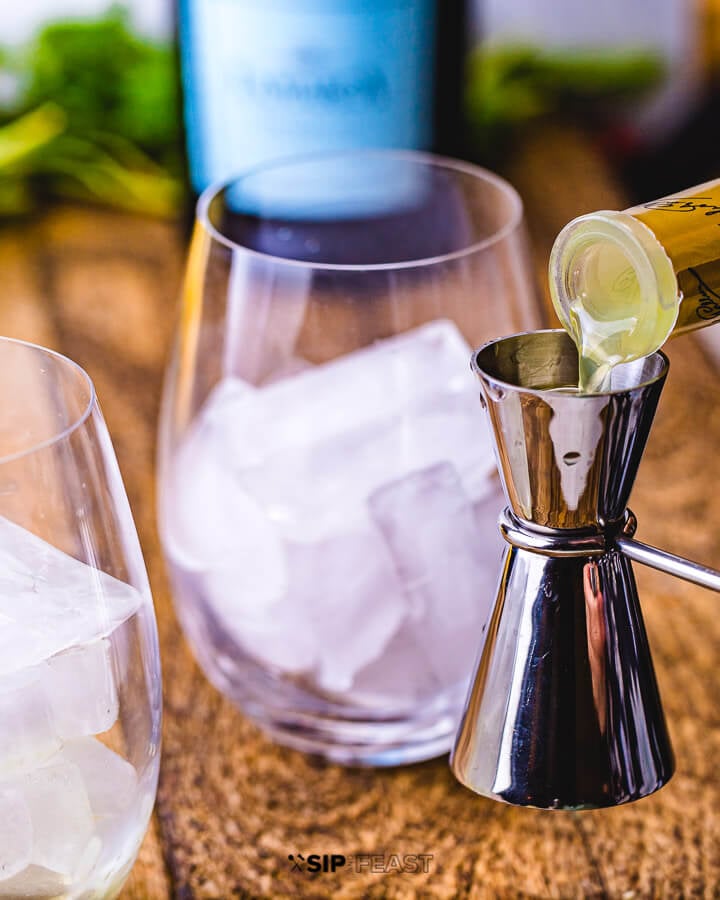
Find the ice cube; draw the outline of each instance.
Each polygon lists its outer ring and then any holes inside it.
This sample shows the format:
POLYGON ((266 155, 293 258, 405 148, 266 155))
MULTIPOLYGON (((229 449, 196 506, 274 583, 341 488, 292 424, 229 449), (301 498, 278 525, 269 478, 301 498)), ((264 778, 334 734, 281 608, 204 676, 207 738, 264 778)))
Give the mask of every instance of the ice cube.
POLYGON ((287 634, 290 641, 299 633, 305 641, 314 645, 316 652, 316 681, 322 689, 332 692, 344 692, 351 688, 355 674, 373 660, 379 657, 407 614, 407 604, 387 551, 375 533, 369 531, 338 536, 314 545, 295 545, 288 548, 290 592, 286 601, 288 612, 293 618, 293 630, 287 634))
POLYGON ((30 662, 35 662, 43 659, 52 652, 54 641, 52 637, 38 628, 31 627, 27 624, 21 624, 10 617, 0 613, 0 681, 5 673, 10 673, 23 668, 30 662))
POLYGON ((15 784, 24 796, 30 813, 34 834, 32 863, 62 875, 72 876, 82 861, 88 844, 93 836, 93 824, 92 813, 80 770, 76 765, 55 758, 52 763, 19 776, 15 784))
POLYGON ((417 640, 408 617, 403 622, 399 630, 383 649, 382 654, 359 671, 353 681, 352 689, 348 696, 353 703, 368 707, 375 707, 386 714, 395 711, 415 707, 417 703, 433 698, 445 687, 427 662, 424 650, 417 640))
POLYGON ((221 427, 228 454, 237 468, 253 465, 279 449, 320 443, 332 437, 433 404, 438 397, 459 394, 471 398, 480 420, 478 393, 469 369, 470 348, 454 324, 448 320, 438 320, 402 334, 391 337, 257 390, 253 390, 238 379, 228 379, 218 386, 225 415, 214 416, 212 410, 216 403, 212 394, 205 407, 210 417, 221 427), (233 393, 239 402, 233 405, 228 402, 233 393), (228 414, 231 404, 235 414, 228 414))
POLYGON ((16 643, 9 655, 0 655, 0 675, 35 664, 73 645, 82 644, 109 633, 116 625, 130 617, 143 602, 141 595, 130 586, 64 553, 25 529, 0 517, 0 614, 4 617, 0 625, 0 645, 5 646, 15 639, 16 643))
POLYGON ((65 896, 68 885, 68 879, 57 873, 35 865, 30 865, 13 877, 5 881, 0 881, 0 898, 8 898, 12 900, 57 900, 65 896))
POLYGON ((214 426, 208 424, 196 431, 183 446, 175 462, 177 483, 168 500, 169 506, 164 503, 163 528, 170 553, 187 569, 202 572, 219 615, 231 620, 237 615, 260 616, 280 598, 286 589, 286 565, 282 544, 272 524, 257 503, 246 492, 232 467, 224 457, 225 448, 216 440, 214 426))
POLYGON ((106 639, 101 639, 63 651, 50 659, 47 664, 46 692, 50 700, 55 728, 59 736, 64 739, 102 733, 112 727, 118 716, 119 708, 110 652, 110 642, 106 639))
MULTIPOLYGON (((103 848, 103 841, 98 835, 94 835, 88 843, 73 873, 73 880, 75 884, 81 884, 93 875, 96 865, 100 859, 103 848)), ((82 893, 80 888, 79 897, 88 897, 88 894, 82 893)))
MULTIPOLYGON (((428 665, 428 660, 426 639, 417 627, 417 620, 408 618, 386 647, 381 657, 362 669, 354 679, 351 696, 353 702, 387 711, 390 706, 411 708, 423 701, 437 696, 440 691, 454 687, 455 672, 428 665), (442 680, 447 676, 452 680, 450 685, 442 680)), ((487 627, 494 603, 500 571, 500 557, 504 544, 499 534, 498 516, 505 503, 499 482, 495 478, 488 495, 473 504, 473 517, 477 532, 477 539, 473 546, 479 562, 483 564, 487 573, 486 587, 491 587, 487 608, 479 593, 478 620, 458 641, 457 635, 450 635, 449 652, 458 652, 460 659, 470 663, 469 674, 484 645, 487 627)), ((442 650, 443 632, 437 632, 434 651, 439 654, 442 650)))
POLYGON ((95 820, 107 819, 120 815, 138 802, 138 783, 137 772, 131 763, 94 738, 87 737, 67 742, 61 751, 60 758, 78 768, 81 774, 92 812, 95 820))
POLYGON ((253 408, 253 399, 258 389, 242 379, 234 377, 228 377, 221 380, 213 389, 209 399, 203 407, 203 418, 209 425, 223 426, 233 419, 240 410, 241 415, 240 424, 244 419, 243 408, 253 408))
POLYGON ((54 726, 50 704, 44 688, 48 670, 46 663, 17 672, 0 674, 0 782, 10 772, 22 770, 47 760, 61 745, 54 726))
POLYGON ((220 581, 216 578, 213 582, 213 587, 220 592, 207 591, 206 596, 213 615, 230 636, 240 644, 250 656, 267 665, 289 674, 311 673, 315 669, 318 653, 318 642, 306 624, 296 625, 303 614, 310 621, 310 611, 295 610, 290 599, 286 603, 283 597, 274 608, 265 609, 261 615, 245 615, 239 603, 240 611, 233 609, 232 582, 228 582, 227 589, 220 589, 220 581))
POLYGON ((3 889, 3 882, 18 874, 30 864, 33 844, 33 830, 29 810, 21 792, 13 786, 0 784, 0 894, 3 889))
POLYGON ((218 576, 210 582, 206 597, 216 615, 231 635, 255 658, 282 671, 312 675, 323 690, 341 693, 349 688, 356 671, 381 654, 406 613, 406 602, 386 549, 378 536, 369 530, 342 535, 314 544, 287 544, 288 592, 269 608, 247 612, 241 601, 234 605, 232 580, 222 587, 218 576))
POLYGON ((367 501, 371 515, 385 538, 411 607, 410 627, 420 649, 416 665, 418 671, 429 666, 442 685, 449 686, 468 679, 494 600, 499 567, 501 541, 500 534, 478 529, 476 513, 463 489, 454 467, 446 462, 408 476, 375 492, 367 501), (498 550, 488 561, 488 543, 498 550))

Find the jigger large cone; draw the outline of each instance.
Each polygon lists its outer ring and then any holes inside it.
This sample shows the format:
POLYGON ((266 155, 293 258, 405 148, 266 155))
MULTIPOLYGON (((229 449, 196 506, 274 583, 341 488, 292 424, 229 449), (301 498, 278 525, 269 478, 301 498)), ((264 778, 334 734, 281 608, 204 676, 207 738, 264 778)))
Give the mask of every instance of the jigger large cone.
POLYGON ((460 781, 478 793, 514 804, 560 809, 611 806, 644 797, 661 787, 672 775, 674 764, 629 558, 618 549, 635 522, 625 509, 669 365, 663 353, 615 369, 608 393, 589 395, 558 391, 577 384, 577 353, 566 332, 548 331, 515 336, 484 345, 473 361, 495 435, 498 462, 509 505, 502 527, 508 541, 495 609, 451 760, 452 770, 460 781))

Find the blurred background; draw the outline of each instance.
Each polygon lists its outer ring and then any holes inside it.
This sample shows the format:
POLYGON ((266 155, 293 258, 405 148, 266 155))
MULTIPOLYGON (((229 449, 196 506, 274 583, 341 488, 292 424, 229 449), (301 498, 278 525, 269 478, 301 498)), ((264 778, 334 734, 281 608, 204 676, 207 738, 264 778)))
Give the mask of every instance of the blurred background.
POLYGON ((186 213, 193 195, 210 181, 275 155, 366 144, 414 146, 471 159, 503 172, 527 130, 578 125, 614 165, 631 200, 649 199, 720 175, 712 134, 718 107, 717 81, 720 64, 719 0, 610 0, 581 5, 569 0, 498 0, 387 2, 345 4, 355 18, 329 16, 329 0, 229 4, 224 0, 127 0, 109 5, 105 0, 30 0, 0 8, 0 216, 6 219, 28 216, 52 201, 71 199, 170 217, 186 213), (360 101, 410 110, 405 125, 369 124, 360 101), (342 72, 333 53, 344 56, 342 72))
MULTIPOLYGON (((219 700, 194 667, 174 617, 156 525, 154 464, 161 378, 170 348, 191 211, 198 191, 208 182, 280 155, 367 145, 416 147, 477 161, 507 176, 525 199, 537 284, 547 284, 547 260, 554 237, 569 218, 594 209, 624 207, 720 176, 714 138, 720 103, 720 0, 214 0, 7 0, 0 7, 0 332, 61 350, 86 368, 95 382, 126 483, 153 585, 163 651, 166 705, 159 825, 146 844, 128 897, 265 895, 268 884, 297 888, 284 856, 288 835, 307 834, 319 848, 353 846, 361 817, 366 848, 387 847, 388 834, 407 835, 406 849, 441 848, 446 894, 462 896, 473 878, 500 896, 571 894, 656 896, 667 882, 669 895, 713 883, 718 784, 712 761, 717 742, 714 684, 717 632, 713 602, 644 576, 658 599, 646 612, 684 774, 659 802, 593 821, 576 834, 531 814, 509 818, 506 810, 480 815, 464 794, 450 792, 444 762, 373 782, 365 772, 337 772, 279 754, 219 700)), ((717 376, 689 341, 677 342, 661 434, 635 505, 649 541, 697 559, 717 559, 719 528, 706 466, 720 441, 717 376)), ((328 303, 311 327, 342 327, 328 303)))

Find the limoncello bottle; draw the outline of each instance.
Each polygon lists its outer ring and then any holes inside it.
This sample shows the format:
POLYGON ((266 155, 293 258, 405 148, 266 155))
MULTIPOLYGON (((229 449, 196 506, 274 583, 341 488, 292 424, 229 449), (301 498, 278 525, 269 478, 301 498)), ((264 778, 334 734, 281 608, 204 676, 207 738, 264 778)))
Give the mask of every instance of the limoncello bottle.
POLYGON ((669 336, 709 325, 720 319, 720 179, 622 211, 600 211, 577 217, 562 229, 555 242, 550 256, 550 290, 556 313, 578 346, 580 358, 580 388, 586 390, 600 390, 612 366, 648 355, 663 345, 669 336))

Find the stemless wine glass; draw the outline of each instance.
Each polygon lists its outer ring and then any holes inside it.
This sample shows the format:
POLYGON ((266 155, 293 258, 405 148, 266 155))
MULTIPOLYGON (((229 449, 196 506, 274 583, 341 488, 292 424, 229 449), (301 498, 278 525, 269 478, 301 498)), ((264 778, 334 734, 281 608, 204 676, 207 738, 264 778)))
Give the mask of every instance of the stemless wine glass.
POLYGON ((76 364, 52 351, 18 341, 0 338, 0 897, 106 898, 117 896, 135 860, 153 808, 158 774, 161 709, 159 653, 155 620, 144 564, 120 474, 90 379, 76 364))
POLYGON ((501 542, 496 523, 502 502, 491 443, 469 366, 472 347, 492 337, 539 326, 541 316, 529 271, 521 202, 513 187, 485 170, 463 163, 406 152, 363 151, 302 158, 265 166, 201 195, 189 256, 178 339, 169 369, 161 418, 160 487, 161 531, 180 619, 204 670, 213 682, 278 741, 346 763, 392 764, 430 757, 448 750, 494 596, 501 542))

